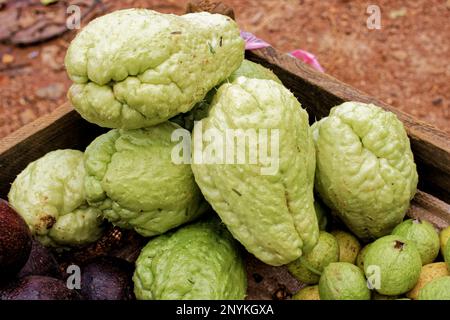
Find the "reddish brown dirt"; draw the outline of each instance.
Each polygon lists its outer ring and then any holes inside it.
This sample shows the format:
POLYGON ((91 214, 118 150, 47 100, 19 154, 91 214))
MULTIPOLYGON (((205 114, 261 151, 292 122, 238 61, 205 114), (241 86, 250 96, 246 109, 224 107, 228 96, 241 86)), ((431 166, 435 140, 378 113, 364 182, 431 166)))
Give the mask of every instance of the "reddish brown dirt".
MULTIPOLYGON (((326 71, 337 78, 352 85, 450 133, 450 39, 448 32, 450 25, 450 0, 389 1, 385 0, 367 1, 333 0, 328 1, 260 0, 224 0, 234 8, 240 27, 257 35, 281 50, 286 51, 302 48, 315 54, 326 71), (381 9, 381 30, 368 30, 366 23, 369 16, 366 12, 368 4, 375 2, 381 9)), ((63 67, 64 52, 75 33, 71 31, 56 39, 39 44, 22 48, 0 43, 0 138, 40 116, 49 112, 65 101, 65 92, 70 84, 63 67), (6 64, 1 60, 10 60, 11 56, 14 60, 6 64)), ((105 1, 109 11, 127 7, 144 7, 168 13, 183 13, 187 1, 173 0, 123 1, 105 1)))

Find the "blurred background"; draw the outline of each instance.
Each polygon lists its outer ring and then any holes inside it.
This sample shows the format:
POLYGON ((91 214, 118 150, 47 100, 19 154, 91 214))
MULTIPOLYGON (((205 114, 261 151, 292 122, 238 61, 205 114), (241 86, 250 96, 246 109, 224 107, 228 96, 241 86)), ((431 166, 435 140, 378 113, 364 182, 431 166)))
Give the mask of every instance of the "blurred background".
MULTIPOLYGON (((316 55, 325 72, 400 109, 449 133, 450 127, 450 0, 417 0, 413 1, 385 0, 360 1, 342 0, 319 1, 315 0, 224 0, 223 3, 231 7, 242 30, 250 32, 282 51, 288 52, 297 49, 306 50, 316 55), (380 10, 380 29, 368 29, 367 21, 371 14, 367 12, 368 5, 377 5, 380 10)), ((76 4, 81 10, 81 27, 95 17, 114 10, 131 7, 143 7, 167 13, 183 14, 188 0, 134 0, 120 1, 94 0, 60 1, 45 5, 39 0, 0 0, 0 138, 54 109, 66 101, 66 92, 70 84, 65 72, 63 62, 66 49, 77 30, 68 30, 66 22, 68 16, 67 9, 71 4, 76 4)))

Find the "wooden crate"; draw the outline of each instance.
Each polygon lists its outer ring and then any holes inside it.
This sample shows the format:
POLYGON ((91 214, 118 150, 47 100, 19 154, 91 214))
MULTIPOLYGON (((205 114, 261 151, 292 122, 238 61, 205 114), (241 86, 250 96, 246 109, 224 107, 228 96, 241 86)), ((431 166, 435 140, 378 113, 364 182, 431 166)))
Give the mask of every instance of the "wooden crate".
MULTIPOLYGON (((296 59, 269 47, 264 49, 247 52, 247 58, 271 69, 276 73, 286 87, 290 89, 308 112, 312 121, 328 115, 330 108, 345 101, 358 101, 375 104, 395 113, 404 124, 409 135, 419 174, 419 190, 407 214, 412 217, 419 217, 430 221, 440 228, 450 225, 450 138, 447 134, 400 111, 339 81, 328 75, 318 72, 296 59)), ((70 148, 82 150, 97 136, 107 130, 83 120, 67 102, 51 113, 18 130, 0 141, 0 198, 7 198, 10 184, 29 162, 37 159, 50 151, 61 148, 70 148)), ((284 267, 269 267, 248 255, 247 264, 249 283, 249 298, 281 298, 297 290, 301 285, 290 276, 284 267)))

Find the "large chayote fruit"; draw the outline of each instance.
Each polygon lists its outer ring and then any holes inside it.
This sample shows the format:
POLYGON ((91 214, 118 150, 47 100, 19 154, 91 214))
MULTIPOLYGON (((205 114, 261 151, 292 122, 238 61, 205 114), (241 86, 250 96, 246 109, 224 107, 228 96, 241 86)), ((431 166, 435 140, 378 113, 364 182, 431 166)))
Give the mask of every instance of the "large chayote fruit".
POLYGON ((83 152, 75 150, 65 149, 50 152, 36 161, 30 163, 17 177, 13 183, 8 196, 10 203, 25 220, 38 240, 45 245, 59 247, 82 245, 95 241, 100 237, 102 230, 101 226, 102 220, 100 211, 87 205, 84 186, 85 171, 83 163, 83 152))
POLYGON ((87 200, 92 205, 102 210, 104 217, 114 224, 126 229, 133 228, 143 236, 154 236, 194 219, 206 210, 207 206, 204 202, 199 189, 195 183, 193 174, 189 164, 177 164, 172 161, 171 154, 176 143, 171 141, 171 135, 174 130, 187 131, 170 122, 166 122, 159 125, 143 129, 126 130, 120 129, 114 129, 94 140, 87 148, 85 154, 85 164, 87 175, 85 182, 87 200))
POLYGON ((65 59, 65 64, 69 77, 75 82, 70 88, 68 96, 75 108, 86 120, 105 127, 131 129, 146 127, 163 122, 179 113, 188 111, 205 96, 209 90, 227 78, 241 63, 244 57, 244 42, 240 36, 238 26, 232 19, 218 14, 194 13, 181 16, 160 13, 144 9, 129 9, 116 11, 93 20, 78 34, 69 47, 65 59))
POLYGON ((303 251, 310 251, 317 242, 319 230, 314 208, 313 187, 315 160, 314 147, 308 121, 308 115, 293 95, 279 83, 271 80, 249 79, 242 76, 233 82, 222 85, 214 97, 208 117, 195 124, 193 135, 194 154, 192 166, 196 181, 205 197, 219 215, 233 235, 238 240, 259 259, 270 265, 280 265, 288 263, 300 257, 303 251), (207 150, 214 147, 220 139, 225 142, 227 133, 239 135, 236 150, 245 151, 245 159, 225 156, 235 145, 228 140, 222 160, 219 152, 209 160, 205 158, 199 161, 199 149, 207 156, 207 150), (218 141, 208 143, 206 137, 210 134, 219 134, 218 141), (268 139, 259 139, 265 132, 268 139))
POLYGON ((194 300, 244 299, 247 285, 246 274, 243 261, 240 255, 238 244, 232 237, 226 228, 216 219, 205 220, 181 228, 176 231, 165 234, 151 240, 142 250, 136 264, 136 268, 133 279, 136 298, 143 300, 177 300, 181 299, 194 300))
POLYGON ((387 112, 376 106, 357 102, 346 102, 332 109, 329 116, 322 119, 313 125, 313 133, 316 149, 317 164, 315 178, 315 186, 320 195, 328 206, 336 211, 339 216, 354 233, 360 238, 366 239, 377 238, 390 233, 394 227, 402 221, 416 190, 418 178, 409 140, 402 124, 393 113, 387 112))

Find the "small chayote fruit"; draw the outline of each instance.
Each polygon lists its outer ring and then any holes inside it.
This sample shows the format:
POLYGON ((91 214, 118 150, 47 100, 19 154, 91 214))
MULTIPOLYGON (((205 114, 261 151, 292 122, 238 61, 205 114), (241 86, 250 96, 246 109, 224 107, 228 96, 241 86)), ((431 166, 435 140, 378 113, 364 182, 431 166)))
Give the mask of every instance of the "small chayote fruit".
POLYGON ((450 300, 450 276, 445 276, 433 280, 422 288, 419 293, 419 300, 450 300))
MULTIPOLYGON (((211 103, 218 88, 221 84, 210 90, 203 100, 195 105, 193 109, 185 113, 179 114, 170 120, 189 130, 192 131, 195 121, 199 121, 207 116, 210 108, 211 103)), ((244 59, 244 60, 238 69, 233 72, 224 82, 232 82, 240 76, 244 76, 248 78, 272 80, 282 84, 279 79, 271 70, 251 61, 244 59)))
POLYGON ((312 250, 302 255, 301 257, 287 265, 289 271, 298 281, 308 284, 317 284, 324 269, 330 263, 339 261, 339 245, 337 240, 332 234, 322 231, 319 233, 319 238, 317 243, 312 250))
POLYGON ((422 267, 422 263, 420 255, 415 245, 404 238, 396 235, 389 235, 381 238, 372 243, 368 249, 364 259, 364 270, 366 276, 376 291, 381 294, 386 295, 400 295, 405 293, 412 289, 418 281, 422 267))
MULTIPOLYGON (((300 257, 304 251, 309 251, 317 244, 319 229, 314 208, 313 185, 315 162, 315 152, 308 121, 308 115, 290 91, 275 81, 239 77, 235 82, 222 84, 214 98, 208 117, 195 124, 193 135, 194 150, 192 167, 196 181, 206 199, 218 214, 236 239, 242 243, 248 251, 267 264, 276 266, 286 264, 300 257), (225 142, 227 133, 253 136, 252 143, 246 142, 242 149, 238 146, 234 149, 246 151, 245 161, 238 162, 235 157, 228 164, 225 158, 227 152, 221 160, 217 154, 210 159, 198 159, 215 145, 203 138, 212 132, 225 142), (267 158, 263 161, 250 160, 249 153, 258 154, 258 159, 267 158), (265 133, 267 140, 254 141, 265 133), (261 152, 265 145, 267 153, 261 152), (196 150, 204 151, 200 155, 196 150)), ((227 149, 234 148, 233 144, 226 144, 227 149)))
POLYGON ((409 140, 403 125, 393 113, 385 111, 374 105, 355 102, 347 102, 331 109, 330 115, 312 125, 316 151, 317 163, 315 175, 315 187, 328 207, 336 211, 338 215, 357 237, 366 240, 376 238, 389 234, 395 226, 402 221, 416 190, 418 178, 409 140))
POLYGON ((240 35, 238 26, 233 20, 223 15, 205 13, 193 13, 180 16, 160 13, 145 9, 127 9, 113 12, 97 18, 84 27, 69 46, 65 59, 66 68, 69 76, 74 82, 68 93, 68 97, 75 108, 85 119, 104 127, 128 129, 142 128, 161 123, 180 113, 189 111, 197 102, 201 101, 208 91, 228 77, 242 63, 244 56, 244 42, 240 35))
POLYGON ((171 141, 171 135, 174 130, 187 131, 170 122, 166 122, 159 125, 143 129, 128 130, 114 129, 96 138, 87 148, 85 154, 85 164, 87 175, 85 182, 87 200, 91 205, 100 209, 106 219, 114 224, 127 229, 134 229, 143 236, 154 236, 194 219, 204 212, 207 208, 199 189, 195 183, 193 174, 189 164, 176 164, 172 159, 172 151, 177 143, 171 141))
POLYGON ((185 226, 176 231, 165 234, 151 240, 142 250, 136 262, 136 268, 133 278, 136 298, 142 300, 215 300, 244 299, 246 295, 247 282, 245 269, 243 260, 240 255, 239 245, 218 219, 210 219, 185 226))
POLYGON ((416 220, 408 219, 403 222, 393 229, 392 234, 401 236, 415 244, 421 256, 423 266, 424 265, 433 262, 436 258, 439 252, 439 237, 438 233, 435 229, 432 224, 427 221, 423 220, 416 220))
POLYGON ((347 262, 336 262, 328 265, 323 272, 319 282, 319 292, 321 300, 370 300, 371 296, 371 293, 366 283, 366 280, 363 273, 360 268, 347 262))
POLYGON ((41 158, 29 164, 17 177, 13 183, 8 196, 10 203, 25 220, 29 226, 31 231, 41 243, 47 246, 61 247, 83 245, 95 241, 101 236, 102 230, 101 226, 102 222, 101 212, 97 209, 88 205, 86 201, 84 184, 85 170, 83 163, 83 152, 75 150, 65 149, 50 152, 41 158))

